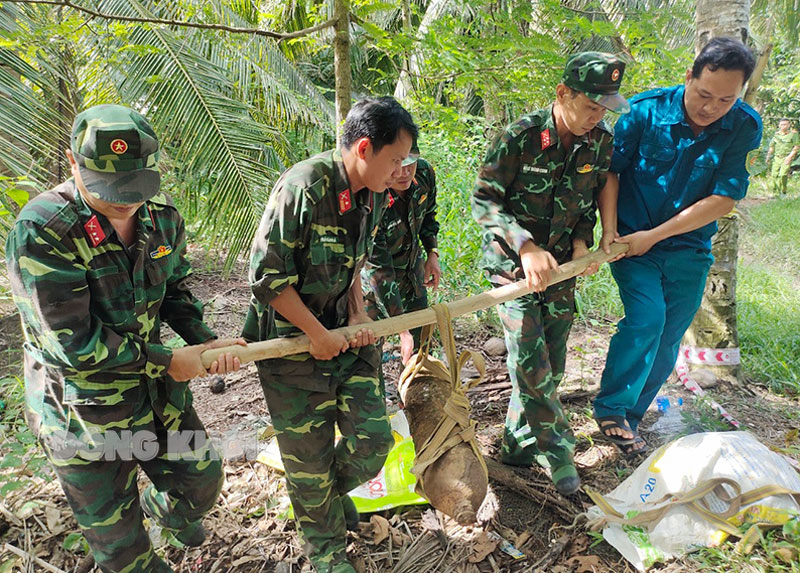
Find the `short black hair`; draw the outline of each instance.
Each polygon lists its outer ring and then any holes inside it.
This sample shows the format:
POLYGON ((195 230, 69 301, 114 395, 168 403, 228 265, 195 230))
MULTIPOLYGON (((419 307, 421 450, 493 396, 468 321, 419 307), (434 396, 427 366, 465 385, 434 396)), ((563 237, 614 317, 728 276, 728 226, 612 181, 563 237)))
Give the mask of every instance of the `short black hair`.
POLYGON ((695 59, 691 71, 692 77, 699 78, 704 68, 708 67, 711 72, 721 68, 730 71, 741 70, 744 75, 744 84, 748 81, 755 67, 755 59, 750 49, 740 41, 734 38, 726 37, 718 37, 710 40, 702 49, 695 59))
POLYGON ((401 130, 405 130, 411 137, 413 142, 417 142, 418 129, 409 112, 398 103, 392 96, 366 97, 356 102, 348 113, 344 123, 341 139, 341 145, 349 149, 359 138, 368 137, 375 152, 395 142, 401 130))

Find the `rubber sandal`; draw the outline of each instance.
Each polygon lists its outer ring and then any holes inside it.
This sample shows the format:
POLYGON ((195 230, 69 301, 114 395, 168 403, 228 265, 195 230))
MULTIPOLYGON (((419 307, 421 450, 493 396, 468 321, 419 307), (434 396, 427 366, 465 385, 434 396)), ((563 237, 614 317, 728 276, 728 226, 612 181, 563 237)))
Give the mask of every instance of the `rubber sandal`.
POLYGON ((621 416, 606 416, 602 417, 595 417, 601 436, 607 441, 619 446, 635 444, 636 440, 636 434, 634 433, 634 438, 627 439, 616 435, 605 433, 613 428, 633 432, 629 426, 626 419, 621 416))
POLYGON ((633 442, 629 444, 616 444, 617 446, 626 458, 634 458, 642 455, 648 452, 649 447, 645 440, 636 432, 633 442), (640 443, 644 444, 640 449, 634 449, 634 445, 640 443))

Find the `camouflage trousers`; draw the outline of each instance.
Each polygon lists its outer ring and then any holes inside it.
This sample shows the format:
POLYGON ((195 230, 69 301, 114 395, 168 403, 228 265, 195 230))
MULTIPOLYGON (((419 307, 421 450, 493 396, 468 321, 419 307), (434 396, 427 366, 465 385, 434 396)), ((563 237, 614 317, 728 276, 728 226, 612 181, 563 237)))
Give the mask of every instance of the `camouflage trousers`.
POLYGON ((361 355, 369 354, 369 361, 350 352, 324 363, 331 367, 325 374, 327 387, 318 385, 319 364, 308 355, 291 367, 287 361, 269 360, 258 364, 260 379, 276 434, 286 475, 286 485, 293 508, 300 538, 306 555, 319 573, 355 573, 346 556, 346 528, 341 496, 378 474, 393 443, 385 402, 385 394, 376 372, 380 357, 376 346, 361 349, 361 355), (337 425, 342 438, 335 444, 335 429, 337 425))
POLYGON ((550 287, 543 293, 535 293, 506 302, 497 307, 504 330, 508 352, 507 363, 512 389, 505 425, 502 461, 512 465, 528 466, 536 463, 552 469, 554 481, 560 479, 559 471, 573 471, 574 437, 557 395, 557 389, 564 372, 568 337, 574 317, 574 280, 570 280, 550 287))
MULTIPOLYGON (((405 313, 425 309, 428 305, 427 291, 423 283, 424 261, 419 258, 413 272, 398 270, 395 282, 388 287, 392 290, 396 289, 399 293, 403 309, 395 309, 405 313)), ((388 318, 390 314, 383 300, 378 300, 374 292, 370 291, 364 294, 366 312, 374 320, 388 318)), ((421 327, 410 331, 414 339, 414 351, 418 350, 420 342, 421 327)))
MULTIPOLYGON (((155 552, 143 523, 143 509, 160 526, 176 533, 197 526, 202 517, 216 502, 224 480, 221 461, 208 440, 205 429, 191 405, 178 416, 172 415, 163 420, 156 414, 146 397, 139 405, 131 405, 131 416, 124 421, 125 431, 116 432, 114 421, 128 405, 108 406, 73 406, 63 419, 71 440, 66 441, 57 434, 50 434, 40 439, 98 566, 102 572, 149 573, 165 573, 173 571, 155 552), (140 467, 153 484, 146 487, 140 498, 137 478, 140 467), (121 438, 114 454, 109 453, 112 433, 121 438), (126 440, 135 442, 132 451, 126 451, 126 440)), ((65 415, 48 413, 50 419, 65 415)))
POLYGON ((785 164, 785 157, 774 157, 773 160, 770 172, 771 178, 770 186, 772 190, 782 194, 787 193, 788 183, 788 178, 790 170, 790 165, 785 164))

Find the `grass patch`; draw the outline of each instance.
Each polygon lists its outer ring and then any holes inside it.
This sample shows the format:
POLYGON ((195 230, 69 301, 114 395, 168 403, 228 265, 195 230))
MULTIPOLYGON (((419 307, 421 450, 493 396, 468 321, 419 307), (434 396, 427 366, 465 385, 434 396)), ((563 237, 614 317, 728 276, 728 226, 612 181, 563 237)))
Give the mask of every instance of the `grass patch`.
POLYGON ((752 377, 765 382, 776 393, 797 395, 800 391, 800 294, 797 289, 796 279, 784 276, 759 263, 740 265, 738 279, 738 326, 744 370, 752 377))
POLYGON ((24 389, 22 380, 17 377, 5 377, 0 380, 0 455, 0 499, 7 497, 10 492, 27 487, 33 478, 51 479, 47 462, 33 435, 24 420, 24 389))
POLYGON ((800 230, 800 198, 774 200, 750 206, 743 211, 740 248, 742 254, 739 268, 737 297, 739 334, 744 368, 748 375, 766 383, 776 393, 797 395, 800 391, 800 278, 800 273, 793 262, 800 257, 800 244, 797 240, 800 230))
POLYGON ((729 542, 717 547, 704 548, 695 553, 684 558, 683 562, 701 571, 719 573, 740 572, 755 573, 800 572, 800 565, 798 561, 800 542, 798 535, 798 517, 787 522, 784 526, 763 531, 752 552, 741 551, 734 543, 729 542))
POLYGON ((741 231, 741 250, 746 260, 751 258, 793 276, 797 282, 796 286, 800 286, 800 273, 798 273, 795 261, 800 260, 800 209, 800 198, 785 199, 782 198, 750 206, 743 212, 741 231))

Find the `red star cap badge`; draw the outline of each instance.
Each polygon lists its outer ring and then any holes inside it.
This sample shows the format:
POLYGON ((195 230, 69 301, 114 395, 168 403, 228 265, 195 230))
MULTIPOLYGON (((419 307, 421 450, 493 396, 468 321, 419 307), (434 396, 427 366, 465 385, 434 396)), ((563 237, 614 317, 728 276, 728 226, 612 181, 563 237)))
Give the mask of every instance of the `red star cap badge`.
POLYGON ((111 142, 110 147, 115 154, 120 155, 124 154, 128 149, 128 144, 124 140, 120 139, 115 139, 111 142))

